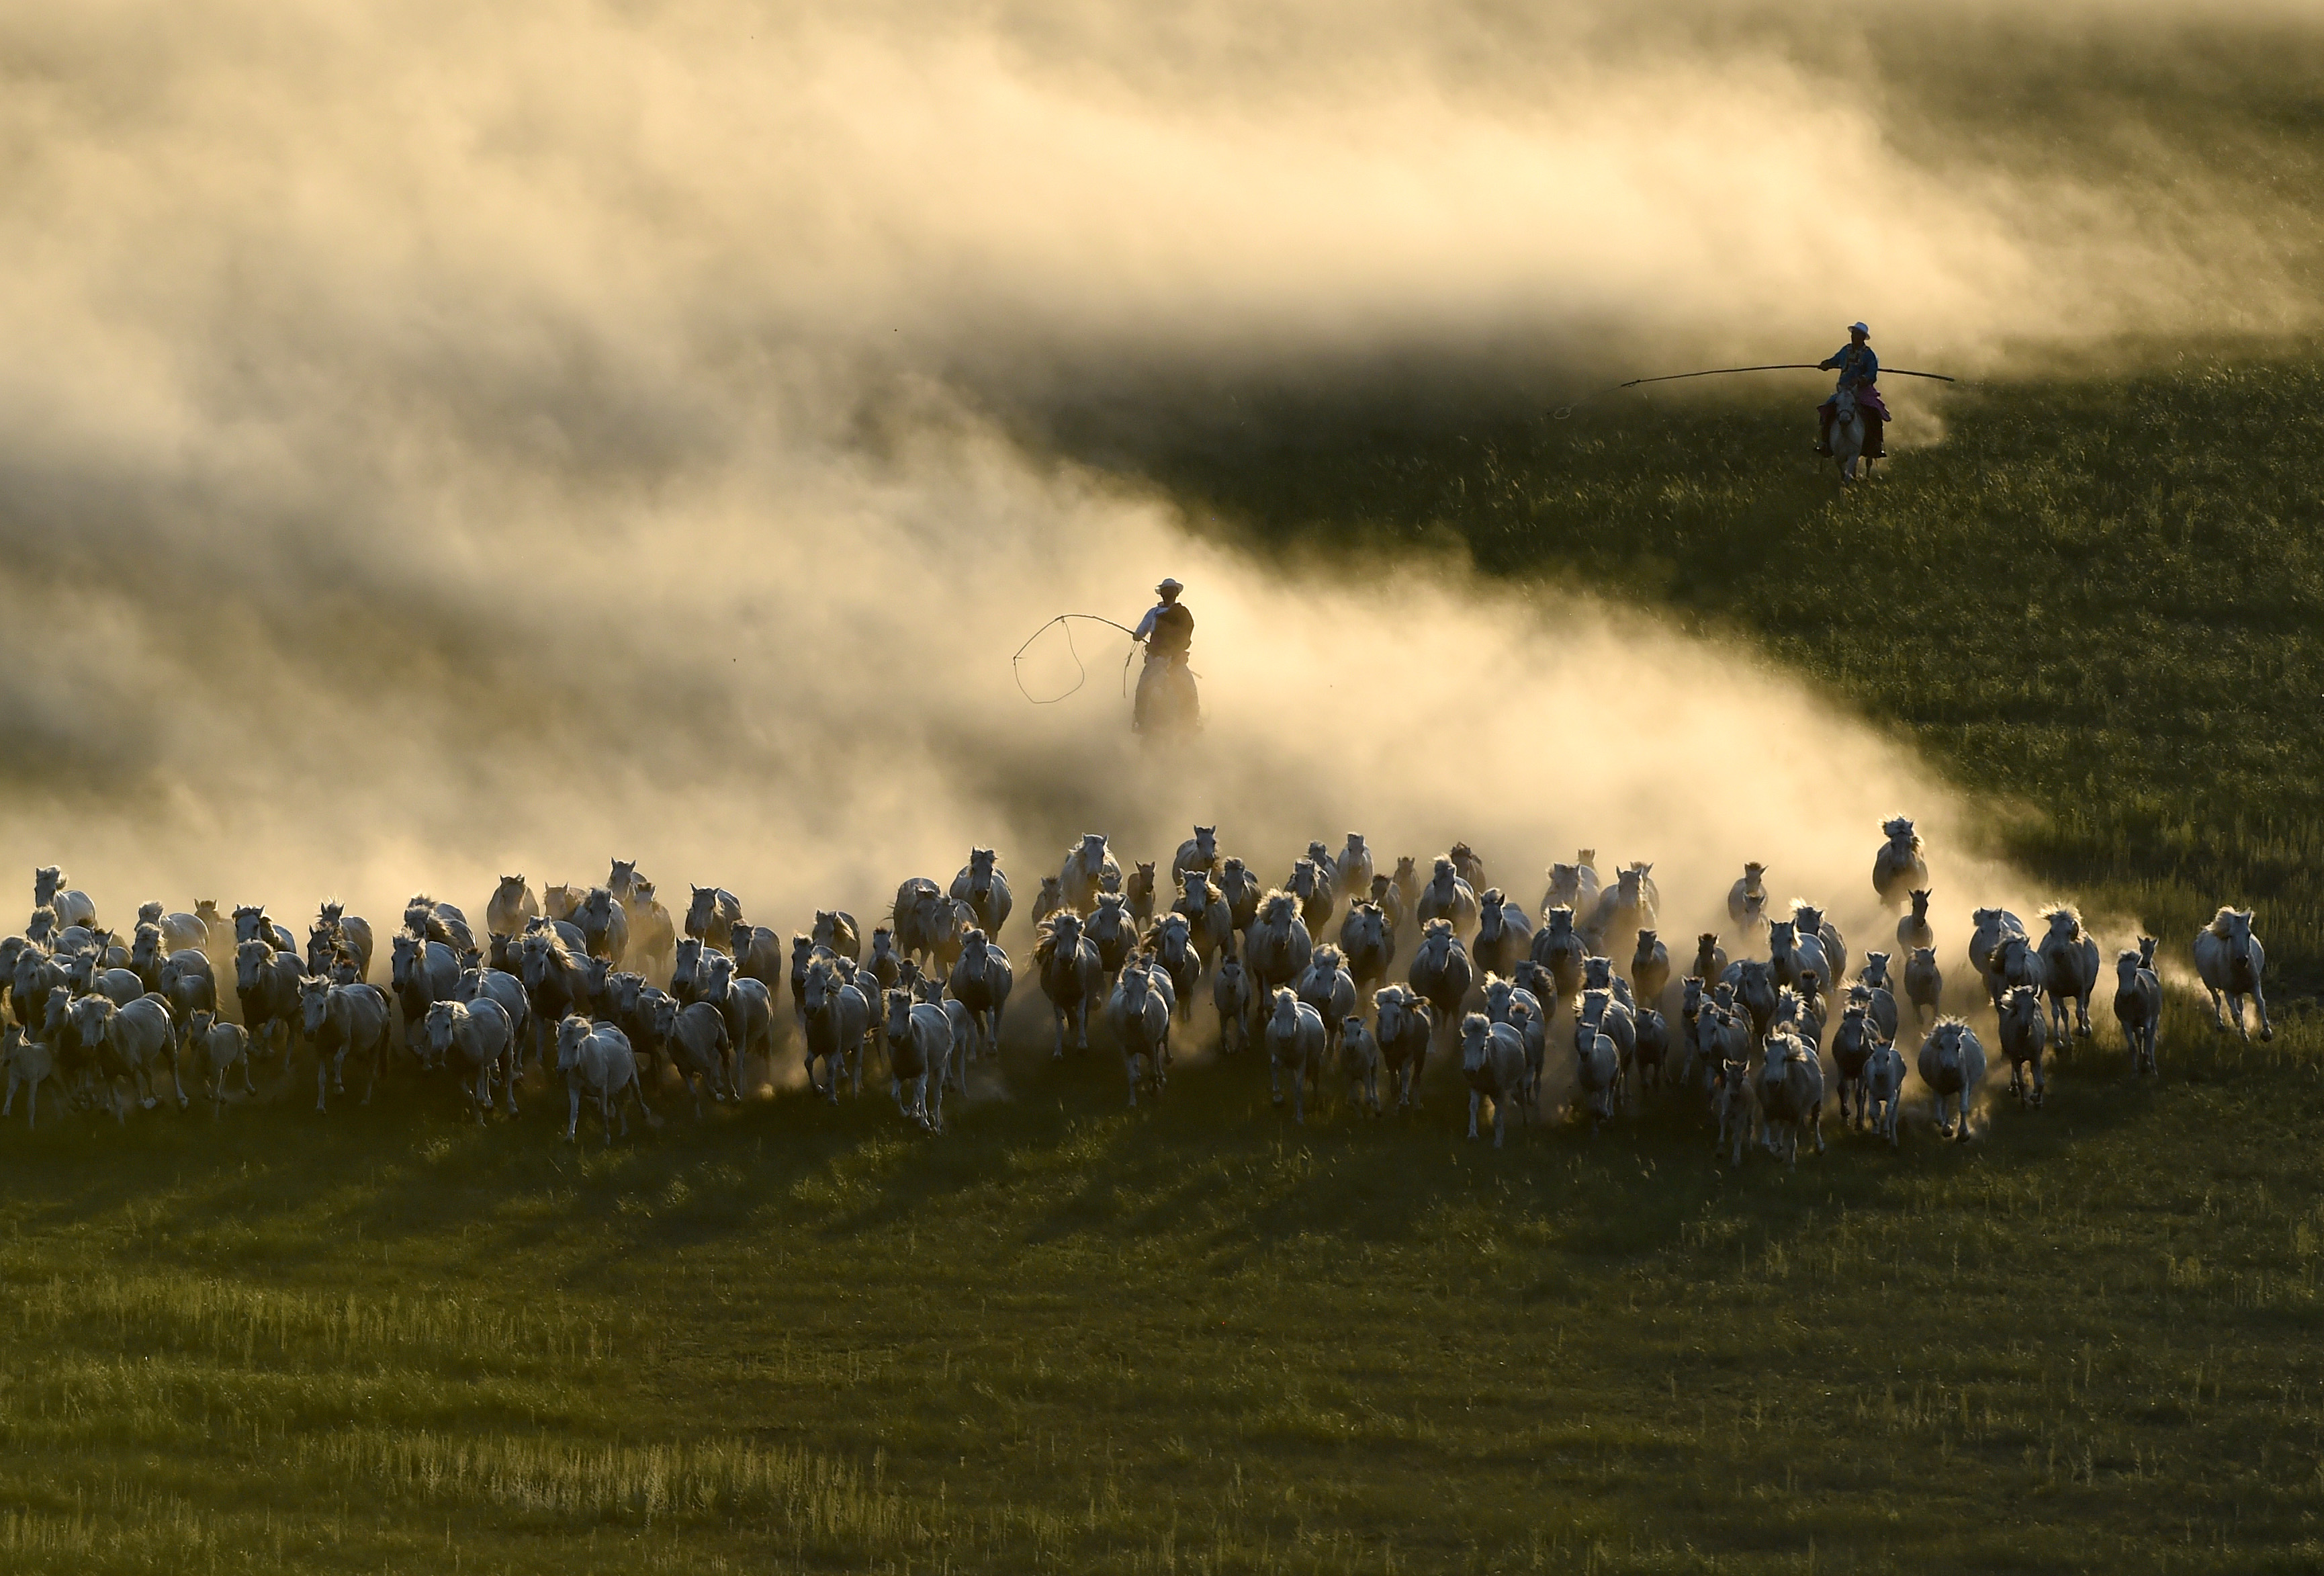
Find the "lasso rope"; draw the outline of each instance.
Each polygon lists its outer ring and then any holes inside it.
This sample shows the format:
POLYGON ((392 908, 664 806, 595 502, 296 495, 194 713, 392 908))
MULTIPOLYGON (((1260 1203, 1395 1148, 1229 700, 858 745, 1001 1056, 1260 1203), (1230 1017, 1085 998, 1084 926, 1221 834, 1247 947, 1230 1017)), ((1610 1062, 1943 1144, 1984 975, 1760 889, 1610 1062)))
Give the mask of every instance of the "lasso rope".
MULTIPOLYGON (((1136 631, 1102 616, 1083 613, 1064 613, 1056 616, 1040 626, 1011 656, 1012 675, 1020 691, 1030 703, 1038 705, 1056 704, 1076 693, 1086 683, 1086 670, 1071 639, 1070 620, 1084 619, 1106 624, 1136 640, 1136 631), (1065 625, 1068 650, 1076 664, 1077 677, 1075 683, 1058 696, 1045 699, 1032 696, 1023 684, 1021 674, 1021 659, 1026 650, 1051 628, 1065 625)), ((1127 696, 1127 669, 1136 652, 1135 644, 1125 657, 1123 667, 1123 695, 1127 696)))

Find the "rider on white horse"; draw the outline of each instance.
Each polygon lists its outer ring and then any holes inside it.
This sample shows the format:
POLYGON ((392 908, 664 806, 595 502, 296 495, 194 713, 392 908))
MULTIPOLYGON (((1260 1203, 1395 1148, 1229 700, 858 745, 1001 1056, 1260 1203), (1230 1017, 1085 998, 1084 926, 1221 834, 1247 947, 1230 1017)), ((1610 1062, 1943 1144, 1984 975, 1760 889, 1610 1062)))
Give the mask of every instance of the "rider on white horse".
POLYGON ((1858 407, 1867 419, 1866 453, 1878 456, 1878 426, 1890 419, 1876 386, 1879 370, 1878 358, 1868 343, 1869 327, 1861 321, 1850 325, 1850 343, 1818 364, 1821 369, 1839 371, 1834 397, 1818 407, 1819 429, 1818 455, 1831 456, 1831 428, 1835 416, 1836 397, 1840 391, 1853 390, 1858 407))
POLYGON ((1173 663, 1183 668, 1187 662, 1194 624, 1193 613, 1177 600, 1184 587, 1176 578, 1166 578, 1155 588, 1161 600, 1143 616, 1132 637, 1146 647, 1145 661, 1137 692, 1133 727, 1143 732, 1153 705, 1150 696, 1155 682, 1165 680, 1173 663))

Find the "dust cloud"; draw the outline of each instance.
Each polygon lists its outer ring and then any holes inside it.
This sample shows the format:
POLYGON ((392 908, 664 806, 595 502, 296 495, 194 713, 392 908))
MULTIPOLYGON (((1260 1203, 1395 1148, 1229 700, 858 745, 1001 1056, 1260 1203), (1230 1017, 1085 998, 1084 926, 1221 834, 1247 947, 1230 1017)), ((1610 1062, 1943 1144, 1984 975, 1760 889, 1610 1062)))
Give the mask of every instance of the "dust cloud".
MULTIPOLYGON (((2200 162, 2161 128, 2112 166, 2040 161, 2041 137, 1964 121, 1947 96, 1982 68, 1977 38, 1934 53, 1746 6, 1254 5, 936 7, 572 4, 505 13, 447 5, 87 5, 0 23, 0 870, 60 862, 116 918, 141 899, 261 901, 298 920, 327 892, 379 917, 420 888, 477 909, 497 873, 585 881, 631 856, 673 897, 715 880, 785 930, 817 904, 879 912, 901 877, 953 871, 972 843, 996 844, 1026 893, 1074 832, 1108 830, 1123 857, 1161 857, 1199 819, 1273 880, 1312 836, 1423 856, 1465 836, 1530 908, 1543 864, 1582 845, 1655 864, 1676 954, 1747 857, 1768 862, 1775 891, 1829 901, 1862 951, 1878 819, 1904 809, 1932 836, 1943 935, 1963 935, 1971 901, 2025 895, 1961 853, 1963 807, 1894 742, 1747 656, 1587 600, 1511 594, 1443 563, 1287 569, 1218 546, 1148 486, 1028 447, 1010 414, 1114 396, 1149 375, 1342 377, 1413 355, 1556 374, 1642 358, 1830 350, 1835 325, 1861 314, 1914 357, 1978 369, 2143 333, 2303 327, 2310 225, 2257 174, 2232 186, 2152 180, 2200 162), (1028 705, 1007 654, 1055 612, 1133 618, 1162 573, 1188 581, 1211 723, 1185 751, 1148 754, 1127 736, 1118 639, 1086 641, 1090 683, 1055 706, 1028 705)), ((2061 14, 2045 48, 2095 37, 2163 62, 2197 11, 2091 5, 2061 14)), ((1054 637, 1028 655, 1025 684, 1046 696, 1074 677, 1054 637)), ((1905 6, 1900 27, 2024 27, 2017 22, 1905 6)))

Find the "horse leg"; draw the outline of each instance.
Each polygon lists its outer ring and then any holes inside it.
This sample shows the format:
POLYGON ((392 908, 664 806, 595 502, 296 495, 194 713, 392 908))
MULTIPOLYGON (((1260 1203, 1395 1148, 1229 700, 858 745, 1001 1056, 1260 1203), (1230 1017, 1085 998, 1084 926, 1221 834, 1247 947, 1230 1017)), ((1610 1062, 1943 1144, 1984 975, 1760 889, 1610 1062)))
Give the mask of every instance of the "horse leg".
MULTIPOLYGON (((2253 1005, 2260 1024, 2260 1037, 2264 1042, 2272 1040, 2272 1027, 2269 1021, 2264 995, 2261 985, 2255 978, 2251 992, 2253 1005)), ((2241 1013, 2239 1009, 2238 1017, 2240 1022, 2241 1013)))

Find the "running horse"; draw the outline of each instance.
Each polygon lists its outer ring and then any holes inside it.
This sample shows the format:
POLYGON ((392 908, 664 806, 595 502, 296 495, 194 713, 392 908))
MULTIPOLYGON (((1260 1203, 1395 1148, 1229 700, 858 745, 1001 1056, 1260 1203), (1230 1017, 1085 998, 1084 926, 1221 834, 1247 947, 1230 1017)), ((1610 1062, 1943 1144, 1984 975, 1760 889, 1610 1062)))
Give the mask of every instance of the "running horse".
POLYGON ((1883 432, 1887 416, 1876 393, 1861 394, 1856 389, 1840 389, 1831 401, 1830 447, 1839 470, 1843 488, 1856 481, 1858 458, 1863 461, 1865 480, 1870 480, 1873 462, 1885 456, 1883 432))

